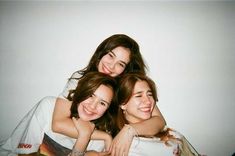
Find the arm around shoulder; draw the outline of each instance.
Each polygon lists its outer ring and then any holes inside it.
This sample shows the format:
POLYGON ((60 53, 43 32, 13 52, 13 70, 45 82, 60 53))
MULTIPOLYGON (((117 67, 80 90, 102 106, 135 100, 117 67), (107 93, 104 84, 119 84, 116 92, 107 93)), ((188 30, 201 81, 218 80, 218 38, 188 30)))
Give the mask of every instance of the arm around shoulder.
POLYGON ((70 117, 70 112, 71 102, 65 99, 59 98, 57 98, 55 105, 55 106, 52 119, 52 131, 58 133, 74 138, 77 138, 78 134, 78 133, 75 127, 71 118, 70 117))

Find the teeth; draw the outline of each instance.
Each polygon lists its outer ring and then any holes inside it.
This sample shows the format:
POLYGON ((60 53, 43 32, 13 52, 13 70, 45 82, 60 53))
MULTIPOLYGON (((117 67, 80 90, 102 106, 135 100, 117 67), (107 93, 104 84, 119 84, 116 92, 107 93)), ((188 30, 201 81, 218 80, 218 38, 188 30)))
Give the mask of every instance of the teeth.
POLYGON ((149 112, 150 110, 150 108, 141 108, 140 110, 145 112, 149 112))

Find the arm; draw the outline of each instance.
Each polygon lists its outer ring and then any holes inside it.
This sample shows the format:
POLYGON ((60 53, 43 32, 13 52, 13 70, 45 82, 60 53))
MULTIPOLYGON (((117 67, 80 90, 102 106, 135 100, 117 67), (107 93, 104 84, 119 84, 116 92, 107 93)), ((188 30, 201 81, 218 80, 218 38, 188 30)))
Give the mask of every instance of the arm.
POLYGON ((152 113, 152 117, 150 119, 137 123, 130 124, 130 126, 134 129, 130 129, 130 127, 128 126, 124 126, 114 139, 112 144, 112 148, 111 155, 114 156, 120 156, 124 153, 126 155, 128 155, 129 149, 133 139, 137 132, 139 136, 140 135, 152 136, 156 134, 162 130, 165 126, 166 124, 165 120, 162 115, 160 111, 156 105, 152 113), (128 133, 128 137, 127 135, 128 133))
POLYGON ((94 130, 94 132, 92 134, 91 139, 98 140, 104 140, 105 147, 105 151, 109 151, 111 147, 112 141, 112 136, 106 132, 98 130, 94 130))
POLYGON ((78 132, 75 127, 72 120, 71 120, 70 116, 70 112, 71 102, 67 100, 61 98, 57 98, 55 105, 54 112, 53 111, 52 126, 52 131, 58 133, 71 137, 76 139, 78 136, 78 132))
POLYGON ((95 126, 94 124, 88 121, 84 121, 80 119, 78 119, 72 118, 72 119, 77 131, 78 131, 79 135, 77 138, 77 139, 70 155, 71 156, 77 156, 78 153, 85 153, 85 151, 90 140, 91 134, 93 133, 95 126))
POLYGON ((137 123, 130 124, 138 133, 138 135, 152 136, 156 134, 161 131, 162 131, 166 124, 165 120, 157 106, 155 106, 152 113, 152 117, 150 119, 137 123))
MULTIPOLYGON (((55 132, 71 137, 76 139, 78 136, 78 132, 74 125, 74 124, 71 118, 70 117, 70 112, 71 102, 70 102, 67 100, 59 98, 57 98, 53 114, 52 125, 52 130, 55 132)), ((110 140, 110 136, 111 137, 108 133, 102 131, 96 130, 92 133, 91 139, 102 140, 110 140)))
MULTIPOLYGON (((80 119, 71 118, 79 134, 79 135, 77 139, 70 155, 71 156, 77 156, 78 153, 83 154, 85 154, 85 156, 107 156, 110 154, 107 152, 102 152, 90 151, 86 151, 87 146, 90 140, 92 135, 94 132, 95 125, 92 123, 88 121, 84 121, 80 119)), ((96 132, 100 139, 106 139, 107 136, 109 136, 106 132, 98 131, 96 132)))
MULTIPOLYGON (((69 79, 69 80, 66 84, 63 91, 62 92, 59 96, 56 101, 54 110, 53 114, 52 123, 52 131, 55 132, 71 137, 76 139, 78 135, 78 133, 70 117, 70 112, 71 102, 66 99, 62 98, 63 97, 67 97, 69 93, 69 90, 72 90, 76 88, 78 81, 77 79, 69 79)), ((76 72, 72 74, 71 78, 79 78, 82 76, 77 72, 76 72)))

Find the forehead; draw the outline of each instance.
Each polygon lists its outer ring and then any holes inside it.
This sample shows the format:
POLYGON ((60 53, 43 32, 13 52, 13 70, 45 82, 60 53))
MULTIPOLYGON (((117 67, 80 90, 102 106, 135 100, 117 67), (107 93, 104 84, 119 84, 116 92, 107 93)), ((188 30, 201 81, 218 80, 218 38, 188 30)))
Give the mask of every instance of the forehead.
POLYGON ((131 52, 129 48, 127 48, 119 46, 119 47, 114 48, 112 51, 116 56, 117 58, 127 63, 130 61, 130 56, 131 52))
POLYGON ((138 80, 135 84, 133 93, 134 92, 139 92, 149 90, 151 90, 149 84, 144 80, 138 80))
POLYGON ((109 86, 108 86, 101 84, 95 91, 94 93, 96 96, 102 100, 104 100, 108 102, 110 102, 112 99, 114 94, 113 89, 109 86))

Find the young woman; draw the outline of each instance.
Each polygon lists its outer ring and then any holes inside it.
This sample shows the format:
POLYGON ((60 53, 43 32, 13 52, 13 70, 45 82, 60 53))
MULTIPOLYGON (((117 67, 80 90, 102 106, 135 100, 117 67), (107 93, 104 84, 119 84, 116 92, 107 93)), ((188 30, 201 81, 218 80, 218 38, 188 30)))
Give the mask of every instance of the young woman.
MULTIPOLYGON (((154 107, 157 107, 156 103, 158 100, 156 87, 154 82, 148 77, 140 73, 130 73, 123 76, 118 84, 118 89, 116 93, 117 97, 116 98, 118 104, 119 104, 117 120, 117 126, 119 130, 127 129, 126 138, 133 140, 131 147, 129 152, 123 151, 119 151, 111 154, 114 155, 124 156, 136 155, 134 156, 150 155, 162 155, 170 156, 168 155, 180 156, 190 156, 197 155, 196 151, 189 145, 184 137, 179 133, 169 128, 167 128, 163 131, 154 135, 143 135, 139 133, 139 129, 133 128, 133 124, 141 123, 151 118, 154 107)), ((145 125, 142 125, 142 129, 146 129, 145 125)))
MULTIPOLYGON (((79 132, 77 139, 71 154, 73 156, 75 152, 85 153, 88 143, 93 132, 95 127, 98 130, 102 130, 104 134, 106 130, 108 132, 113 130, 114 124, 113 119, 108 109, 111 104, 114 93, 115 85, 115 79, 105 74, 97 72, 89 72, 81 78, 77 85, 76 90, 72 90, 68 96, 71 101, 69 104, 70 106, 70 117, 72 118, 76 128, 79 132)), ((52 150, 45 154, 50 155, 68 155, 68 153, 62 153, 67 149, 61 150, 61 147, 54 149, 55 145, 51 145, 52 150)), ((100 135, 97 139, 101 139, 109 142, 107 146, 110 146, 111 141, 109 133, 105 135, 100 135)), ((50 138, 48 135, 47 141, 43 142, 44 149, 48 149, 44 146, 49 144, 47 143, 50 142, 50 138)))
MULTIPOLYGON (((103 132, 97 139, 101 139, 105 141, 108 149, 111 143, 111 136, 104 131, 112 131, 114 126, 114 122, 109 110, 110 105, 113 105, 113 101, 114 91, 116 87, 116 80, 112 77, 106 74, 98 72, 89 72, 80 79, 75 90, 71 90, 68 97, 71 101, 67 103, 71 108, 65 111, 70 111, 70 116, 76 124, 76 128, 81 130, 77 139, 75 143, 75 140, 65 136, 60 135, 51 131, 51 123, 53 111, 54 110, 55 98, 44 98, 33 112, 32 120, 30 122, 36 122, 40 124, 33 126, 33 123, 29 123, 28 126, 32 126, 31 127, 28 132, 24 134, 18 139, 14 138, 14 141, 19 144, 18 148, 14 151, 11 151, 11 153, 20 154, 18 155, 31 153, 31 155, 38 155, 34 152, 39 151, 38 153, 50 156, 64 156, 69 154, 74 155, 75 151, 78 151, 83 154, 86 149, 91 136, 95 128, 103 132), (72 148, 74 143, 76 146, 76 148, 72 148), (79 148, 77 147, 79 144, 79 148)), ((16 130, 20 130, 21 124, 16 130)), ((12 140, 8 140, 9 144, 12 140)), ((7 150, 12 150, 10 149, 4 148, 7 150)))

